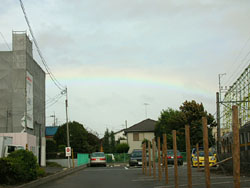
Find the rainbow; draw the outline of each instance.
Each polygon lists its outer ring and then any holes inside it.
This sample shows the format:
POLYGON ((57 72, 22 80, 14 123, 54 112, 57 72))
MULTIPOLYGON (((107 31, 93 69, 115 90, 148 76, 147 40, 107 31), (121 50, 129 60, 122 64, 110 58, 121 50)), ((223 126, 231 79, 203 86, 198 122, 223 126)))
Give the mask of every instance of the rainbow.
MULTIPOLYGON (((117 84, 121 84, 138 87, 139 85, 142 86, 154 88, 175 90, 178 92, 187 92, 192 94, 210 96, 215 94, 214 90, 211 91, 204 87, 196 87, 192 85, 185 84, 185 83, 182 79, 172 75, 165 76, 160 74, 154 74, 141 70, 134 70, 132 71, 127 69, 127 70, 100 68, 95 69, 93 68, 89 69, 83 68, 74 69, 70 68, 59 71, 54 73, 60 82, 74 85, 91 83, 92 84, 103 84, 108 83, 117 84)), ((52 82, 48 77, 47 82, 52 82)))

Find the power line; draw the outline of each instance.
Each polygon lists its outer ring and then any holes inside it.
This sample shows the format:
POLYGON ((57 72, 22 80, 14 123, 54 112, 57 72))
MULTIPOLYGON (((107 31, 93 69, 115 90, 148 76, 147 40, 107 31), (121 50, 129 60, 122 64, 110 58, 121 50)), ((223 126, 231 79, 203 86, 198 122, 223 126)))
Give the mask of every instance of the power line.
POLYGON ((19 0, 22 10, 23 11, 26 22, 29 28, 30 33, 32 37, 38 53, 47 72, 47 73, 50 77, 53 82, 57 87, 60 90, 64 90, 65 88, 55 77, 48 66, 43 56, 42 57, 42 53, 39 47, 35 37, 29 21, 26 13, 24 5, 22 1, 23 0, 19 0))
POLYGON ((11 51, 10 47, 7 42, 3 34, 0 32, 1 35, 6 45, 10 51, 11 51))

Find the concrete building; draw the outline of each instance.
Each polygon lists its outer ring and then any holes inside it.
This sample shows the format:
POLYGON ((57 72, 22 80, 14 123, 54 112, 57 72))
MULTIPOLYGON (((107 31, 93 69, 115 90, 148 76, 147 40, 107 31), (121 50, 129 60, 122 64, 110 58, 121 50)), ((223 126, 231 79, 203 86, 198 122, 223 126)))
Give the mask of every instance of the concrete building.
POLYGON ((129 149, 128 153, 133 153, 131 152, 135 149, 142 149, 142 141, 145 139, 152 141, 152 140, 155 136, 154 135, 155 124, 156 126, 157 121, 151 119, 147 119, 134 125, 124 130, 128 140, 129 149))
POLYGON ((45 81, 45 73, 33 58, 32 47, 32 43, 25 32, 12 32, 12 51, 1 51, 0 54, 0 136, 5 135, 12 136, 15 144, 23 145, 35 154, 38 158, 41 165, 45 166, 46 162, 45 155, 45 81))

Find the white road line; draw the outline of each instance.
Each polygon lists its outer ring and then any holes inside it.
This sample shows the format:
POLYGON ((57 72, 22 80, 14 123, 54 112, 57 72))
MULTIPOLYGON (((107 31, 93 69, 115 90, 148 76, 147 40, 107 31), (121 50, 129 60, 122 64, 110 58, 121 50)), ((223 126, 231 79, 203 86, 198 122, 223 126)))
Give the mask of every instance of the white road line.
POLYGON ((156 179, 150 178, 146 179, 138 179, 132 180, 133 182, 146 181, 154 181, 156 179))

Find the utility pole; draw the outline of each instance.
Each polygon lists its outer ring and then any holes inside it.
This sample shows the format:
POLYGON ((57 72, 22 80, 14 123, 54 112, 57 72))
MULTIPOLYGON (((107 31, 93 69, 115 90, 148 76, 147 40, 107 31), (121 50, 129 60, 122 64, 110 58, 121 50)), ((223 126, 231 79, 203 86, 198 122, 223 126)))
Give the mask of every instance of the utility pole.
MULTIPOLYGON (((66 110, 66 119, 67 133, 67 147, 70 147, 69 129, 68 120, 68 99, 67 86, 65 90, 66 98, 65 102, 66 110)), ((68 168, 70 168, 70 156, 68 156, 68 168)))
POLYGON ((219 96, 219 92, 216 92, 216 99, 217 115, 217 153, 219 153, 220 155, 221 151, 220 153, 221 147, 220 148, 221 143, 221 132, 220 128, 221 130, 220 123, 220 105, 219 96))
POLYGON ((54 118, 54 121, 53 126, 57 125, 56 124, 55 120, 56 120, 55 112, 54 111, 54 115, 49 116, 54 118))
POLYGON ((144 103, 145 107, 145 114, 147 120, 147 105, 150 105, 148 103, 144 103))

